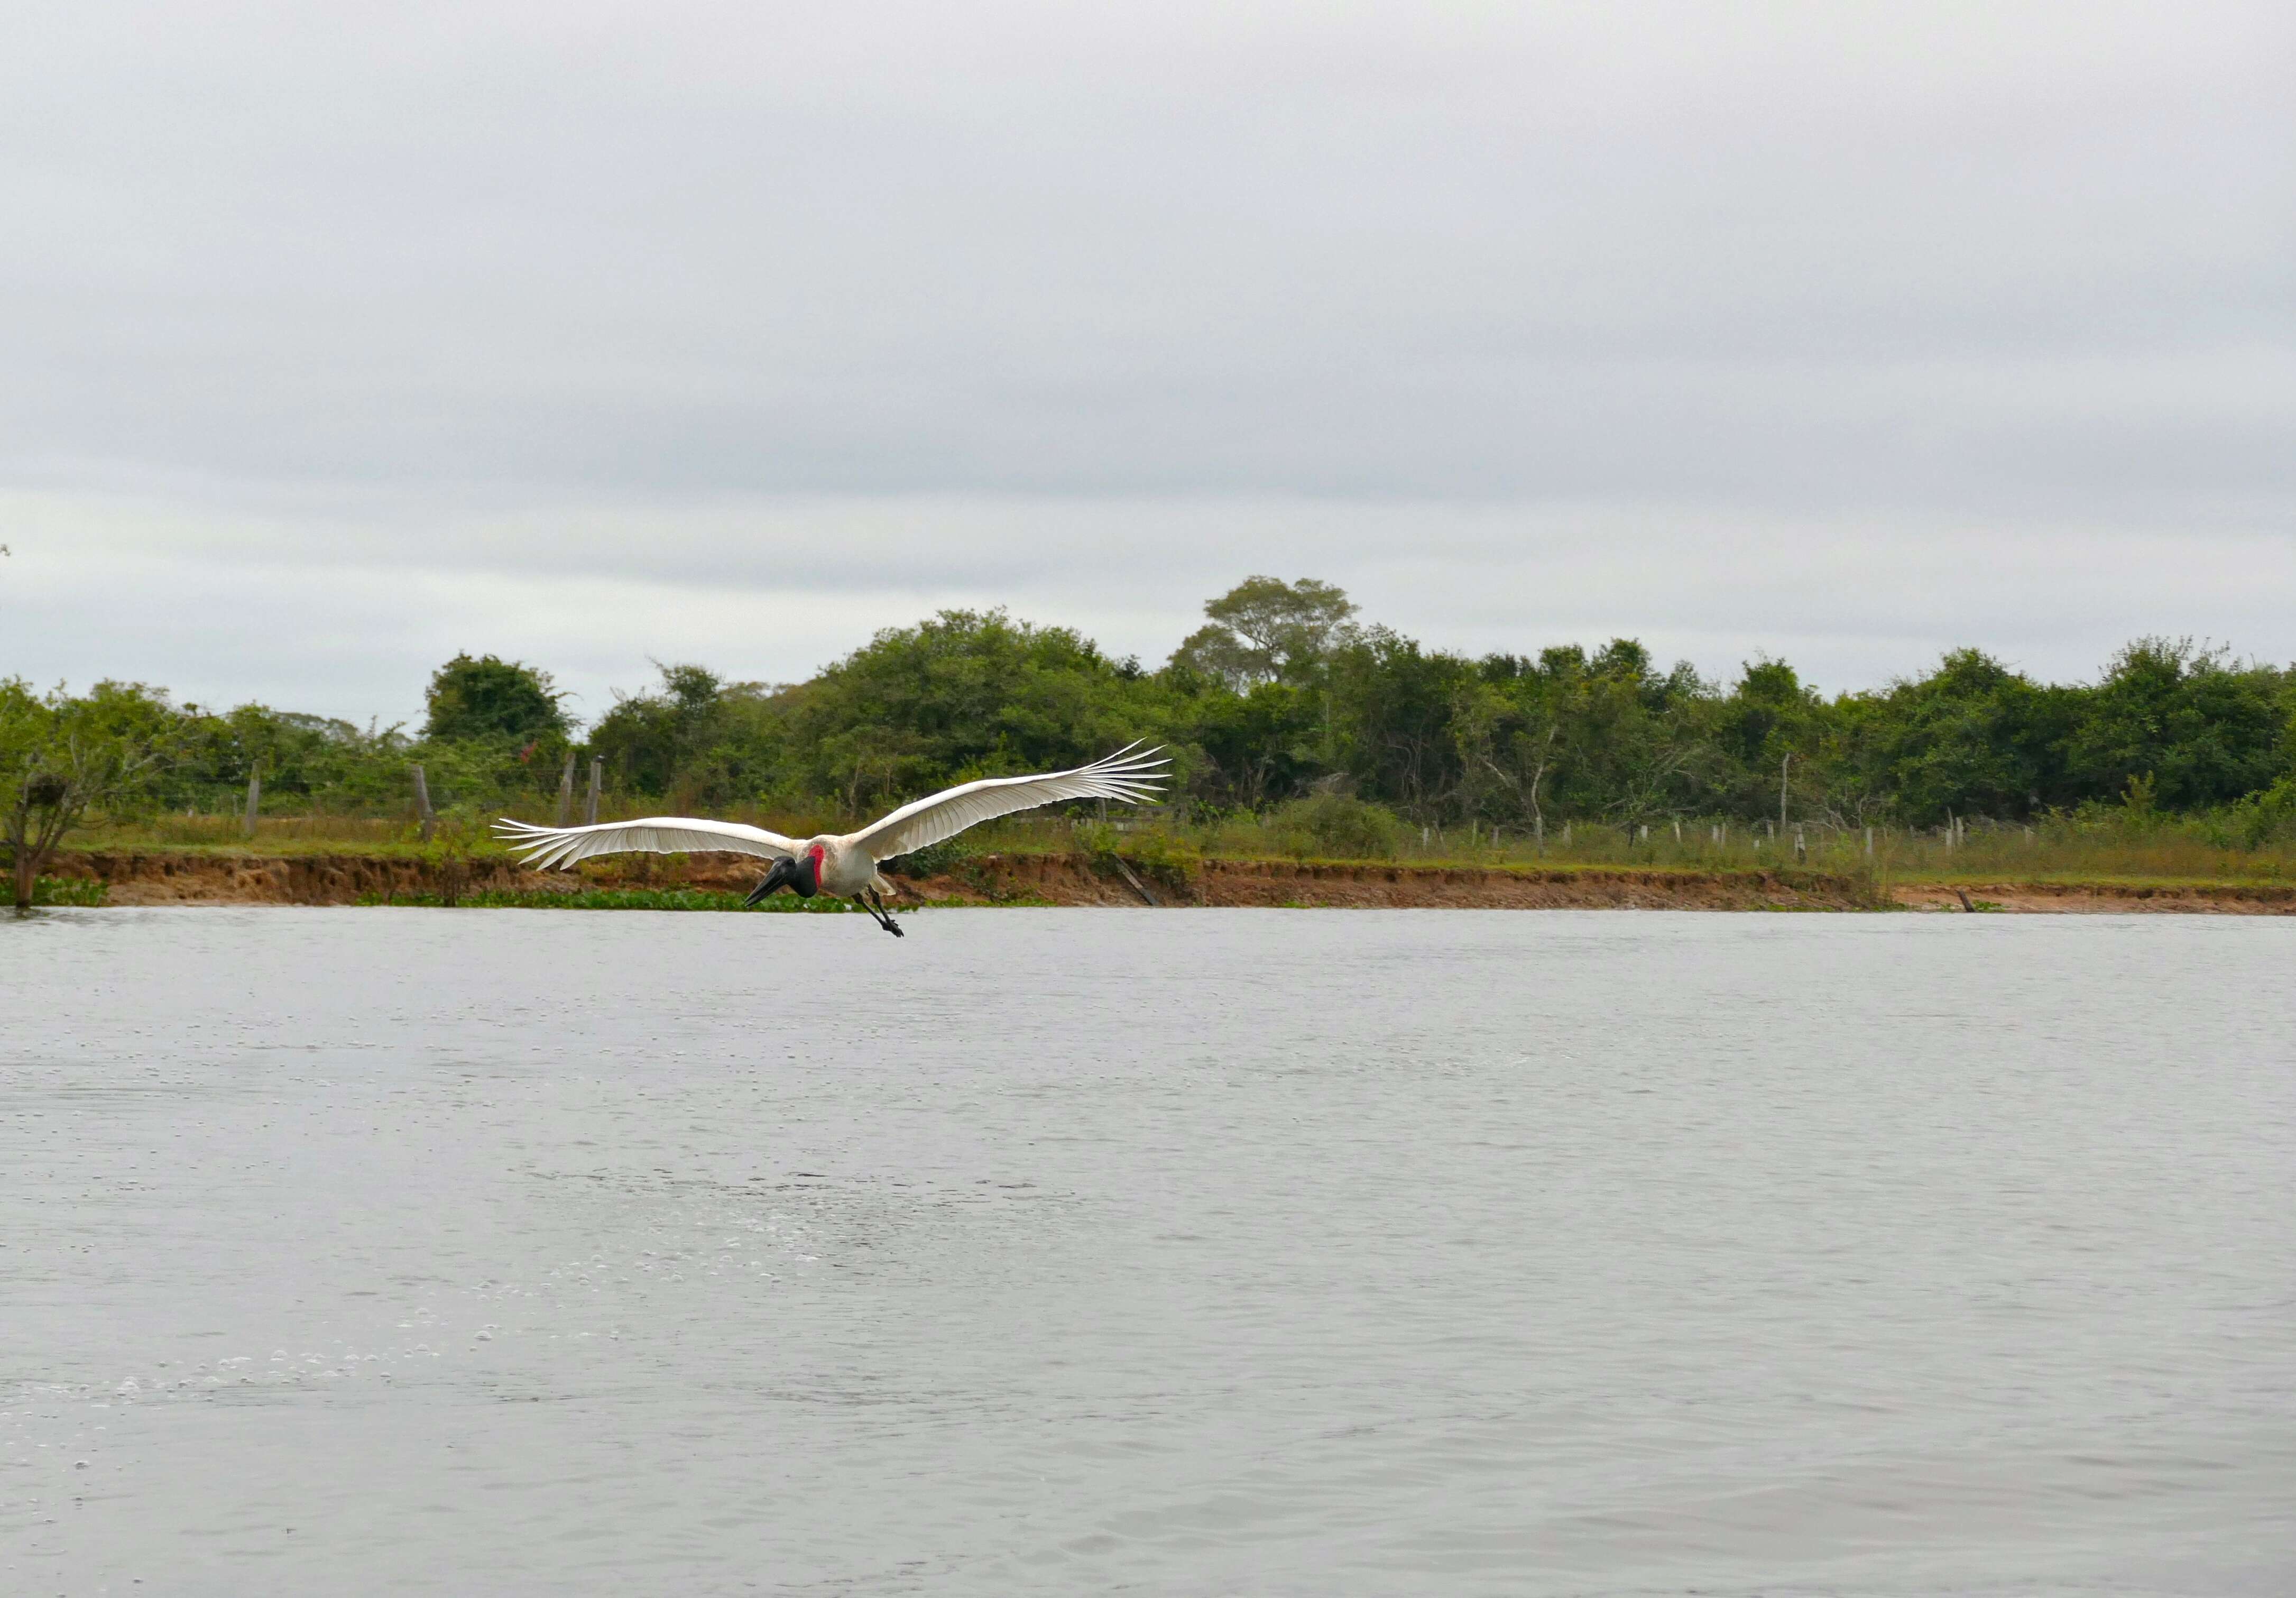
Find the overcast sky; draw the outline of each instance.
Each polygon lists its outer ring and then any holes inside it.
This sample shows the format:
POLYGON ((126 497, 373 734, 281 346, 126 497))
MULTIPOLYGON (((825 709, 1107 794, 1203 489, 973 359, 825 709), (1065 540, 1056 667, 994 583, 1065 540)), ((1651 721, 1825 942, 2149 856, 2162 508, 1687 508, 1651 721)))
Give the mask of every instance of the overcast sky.
POLYGON ((146 679, 189 698, 410 719, 430 668, 463 647, 546 665, 593 716, 664 658, 785 681, 944 605, 1003 605, 1160 663, 1211 597, 1255 571, 1339 581, 1377 619, 1440 646, 1477 651, 1632 634, 1718 677, 1767 650, 1833 689, 1874 685, 1972 642, 2046 676, 2085 677, 2136 633, 2194 633, 2278 662, 2296 648, 2296 6, 2196 4, 1207 5, 390 4, 81 4, 20 11, 0 58, 0 674, 146 679))

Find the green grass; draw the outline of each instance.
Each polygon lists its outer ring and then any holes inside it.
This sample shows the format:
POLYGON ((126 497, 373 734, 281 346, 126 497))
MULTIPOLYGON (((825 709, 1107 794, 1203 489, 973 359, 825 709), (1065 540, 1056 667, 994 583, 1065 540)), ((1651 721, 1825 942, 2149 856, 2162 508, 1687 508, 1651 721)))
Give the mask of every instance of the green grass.
POLYGON ((2254 885, 2296 884, 2296 851, 2281 844, 2250 850, 2226 846, 2184 826, 2086 828, 2065 822, 1975 830, 1951 844, 1937 833, 1876 827, 1870 854, 1863 829, 1805 828, 1803 851, 1734 823, 1718 842, 1705 821, 1685 822, 1678 842, 1669 823, 1654 824, 1646 838, 1624 828, 1573 823, 1567 839, 1558 826, 1543 843, 1510 832, 1495 840, 1484 829, 1412 832, 1390 859, 1374 861, 1333 860, 1302 854, 1248 819, 1204 828, 1144 828, 1118 836, 1108 843, 1134 861, 1215 859, 1322 865, 1391 864, 1403 867, 1568 871, 1624 869, 1681 872, 1812 872, 1908 885, 2019 881, 2151 885, 2254 885))
MULTIPOLYGON (((97 819, 71 834, 71 846, 85 850, 165 850, 222 853, 288 854, 350 853, 363 854, 418 857, 437 851, 437 844, 424 845, 413 822, 329 815, 261 816, 253 837, 247 835, 241 817, 161 815, 129 821, 97 819)), ((479 846, 486 853, 496 852, 490 840, 479 846)))
MULTIPOLYGON (((1487 828, 1406 829, 1394 856, 1383 860, 1330 859, 1300 853, 1300 836, 1246 817, 1198 826, 1160 820, 1132 828, 1048 816, 1020 816, 982 826, 917 864, 964 877, 965 860, 988 854, 1086 856, 1118 852, 1152 883, 1168 883, 1205 859, 1292 864, 1562 870, 1621 869, 1699 872, 1806 870, 1903 885, 2029 882, 2042 884, 2184 886, 2296 884, 2296 847, 2279 843, 2251 850, 2226 846, 2198 824, 2171 820, 2121 823, 2052 820, 2033 828, 1980 826, 1953 844, 1936 833, 1879 827, 1869 855, 1862 830, 1806 827, 1804 853, 1734 821, 1718 842, 1707 820, 1685 820, 1679 841, 1669 821, 1654 824, 1647 838, 1627 828, 1579 821, 1554 826, 1542 843, 1512 828, 1496 837, 1487 828)), ((425 845, 410 820, 337 816, 265 816, 250 840, 235 816, 164 816, 85 828, 70 840, 74 850, 160 850, 216 854, 294 855, 332 853, 438 861, 458 855, 485 861, 507 858, 477 816, 456 815, 425 845)), ((828 820, 759 813, 744 818, 801 836, 828 820)), ((705 908, 632 902, 598 908, 705 908)), ((655 890, 598 889, 625 894, 655 890)))
POLYGON ((107 887, 103 882, 93 878, 38 877, 34 879, 32 904, 37 907, 96 907, 105 903, 107 887))

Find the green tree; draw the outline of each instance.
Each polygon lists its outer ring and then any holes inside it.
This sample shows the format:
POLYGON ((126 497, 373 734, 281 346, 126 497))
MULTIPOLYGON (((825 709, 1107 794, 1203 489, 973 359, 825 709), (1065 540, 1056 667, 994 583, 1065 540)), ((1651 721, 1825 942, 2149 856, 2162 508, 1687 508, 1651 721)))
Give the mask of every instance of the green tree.
POLYGON ((259 770, 265 796, 347 809, 373 808, 404 787, 408 744, 398 727, 361 729, 345 721, 248 704, 220 713, 185 704, 175 754, 155 778, 155 795, 165 805, 208 808, 231 802, 259 770))
POLYGON ((71 696, 61 687, 43 696, 20 678, 0 680, 0 828, 10 853, 14 907, 29 909, 35 880, 67 832, 96 806, 117 808, 135 801, 173 743, 179 718, 164 696, 141 685, 103 681, 84 696, 71 696))
POLYGON ((554 688, 548 673, 518 662, 505 662, 492 655, 475 657, 463 652, 434 671, 426 693, 426 737, 436 741, 489 740, 521 743, 567 737, 571 723, 560 704, 565 694, 554 688))
POLYGON ((2069 739, 2069 763, 2088 798, 2117 797, 2134 778, 2147 778, 2156 803, 2164 810, 2179 811, 2224 803, 2269 785, 2284 767, 2282 688, 2277 674, 2265 668, 2235 666, 2222 651, 2198 649, 2189 641, 2149 637, 2131 644, 2117 655, 2096 689, 2087 697, 2069 739))
POLYGON ((2076 707, 2077 693, 2041 687, 1974 648, 1950 651, 1929 676, 1897 683, 1881 696, 1860 696, 1846 710, 1863 737, 1842 763, 1862 765, 1874 791, 1887 795, 1898 812, 1915 824, 1935 825, 1950 813, 2018 817, 2072 801, 2063 763, 2063 745, 2076 707))
POLYGON ((1824 731, 1825 706, 1789 663, 1763 657, 1744 663, 1740 681, 1714 713, 1716 745, 1730 764, 1725 786, 1732 811, 1745 817, 1775 816, 1783 827, 1790 820, 1796 792, 1810 785, 1809 757, 1817 750, 1824 731), (1794 769, 1798 762, 1803 767, 1799 782, 1794 769))
POLYGON ((1197 799, 1218 809, 1259 811, 1275 800, 1305 793, 1323 770, 1321 692, 1279 682, 1262 682, 1240 694, 1218 682, 1205 682, 1179 668, 1166 674, 1179 694, 1175 720, 1193 758, 1192 791, 1197 799))
POLYGON ((1605 813, 1629 827, 1686 809, 1701 788, 1700 772, 1710 753, 1709 737, 1699 713, 1704 687, 1686 662, 1664 673, 1658 672, 1647 649, 1638 640, 1616 638, 1591 659, 1578 682, 1570 743, 1579 811, 1605 813))
POLYGON ((1510 655, 1487 655, 1458 686, 1449 721, 1461 764, 1461 800, 1466 813, 1489 820, 1526 822, 1536 837, 1544 838, 1549 807, 1563 811, 1571 797, 1585 803, 1586 795, 1568 793, 1584 765, 1580 759, 1588 684, 1588 663, 1583 647, 1566 646, 1546 648, 1536 662, 1510 655))
POLYGON ((1270 576, 1254 575, 1203 606, 1209 623, 1182 642, 1171 663, 1243 692, 1257 684, 1290 678, 1324 659, 1350 637, 1350 619, 1358 609, 1338 587, 1306 578, 1290 584, 1270 576))
POLYGON ((789 696, 791 777, 809 794, 828 799, 850 816, 962 779, 1079 765, 1157 728, 1156 687, 1127 663, 1113 662, 1072 630, 1013 621, 1003 613, 951 610, 914 627, 888 630, 789 696))
POLYGON ((591 730, 589 746, 631 791, 670 800, 680 810, 756 801, 784 783, 788 769, 789 710, 787 690, 756 682, 728 682, 703 665, 681 663, 660 666, 661 686, 651 692, 619 696, 615 704, 591 730))
POLYGON ((1571 751, 1562 737, 1571 713, 1570 686, 1514 656, 1488 656, 1474 677, 1463 681, 1449 720, 1461 762, 1462 797, 1469 812, 1495 820, 1525 819, 1536 837, 1544 838, 1547 806, 1554 798, 1553 781, 1571 751))
POLYGON ((1361 795, 1390 805, 1420 826, 1440 820, 1456 803, 1461 789, 1462 757, 1450 720, 1461 689, 1473 678, 1474 666, 1459 656, 1424 650, 1419 643, 1382 627, 1373 627, 1333 651, 1327 671, 1333 766, 1353 779, 1361 795))

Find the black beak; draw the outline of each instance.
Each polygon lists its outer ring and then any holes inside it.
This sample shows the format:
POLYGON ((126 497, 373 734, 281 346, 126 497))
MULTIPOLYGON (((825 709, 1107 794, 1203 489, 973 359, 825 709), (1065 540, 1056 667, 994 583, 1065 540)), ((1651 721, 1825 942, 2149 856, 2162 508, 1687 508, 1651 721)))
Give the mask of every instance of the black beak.
POLYGON ((799 877, 796 862, 786 857, 775 860, 767 874, 744 899, 745 906, 754 906, 784 885, 797 885, 799 877))

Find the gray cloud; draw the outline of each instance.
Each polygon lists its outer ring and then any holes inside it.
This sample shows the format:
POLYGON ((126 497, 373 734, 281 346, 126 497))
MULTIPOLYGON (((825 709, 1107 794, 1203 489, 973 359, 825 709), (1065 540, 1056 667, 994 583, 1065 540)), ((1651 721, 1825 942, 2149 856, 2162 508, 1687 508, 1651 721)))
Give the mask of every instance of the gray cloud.
POLYGON ((407 521, 326 519, 307 507, 273 519, 53 495, 0 498, 0 517, 31 532, 6 577, 42 602, 0 616, 53 674, 140 676, 210 700, 250 697, 390 720, 414 716, 428 668, 459 648, 493 649, 552 666, 589 716, 652 677, 648 658, 701 659, 737 676, 790 681, 837 657, 874 631, 947 605, 995 606, 1080 627, 1114 651, 1160 660, 1187 630, 1202 598, 1247 571, 1320 574, 1349 588, 1374 618, 1450 648, 1518 650, 1627 633, 1721 676, 1758 653, 1784 654, 1826 688, 1860 687, 1923 667, 1947 646, 1976 639, 2021 666, 2058 679, 2090 674, 2113 646, 2142 632, 2190 633, 2249 647, 2285 637, 2296 589, 2296 541, 2279 532, 1871 517, 1855 523, 1662 504, 1488 504, 1333 500, 833 497, 669 511, 650 505, 407 521))
POLYGON ((2272 4, 1502 8, 459 5, 51 7, 0 75, 0 478, 17 558, 0 568, 0 671, 160 675, 185 689, 403 713, 439 648, 512 647, 547 655, 595 698, 661 654, 790 676, 933 603, 1003 600, 1159 656, 1204 597, 1254 568, 1350 581, 1374 613, 1460 647, 1630 630, 1722 671, 1753 647, 1807 659, 1837 687, 1874 680, 1967 639, 2079 671, 2134 630, 2196 630, 2295 655, 2288 543, 2296 534, 2296 139, 2286 102, 2296 20, 2272 4))

